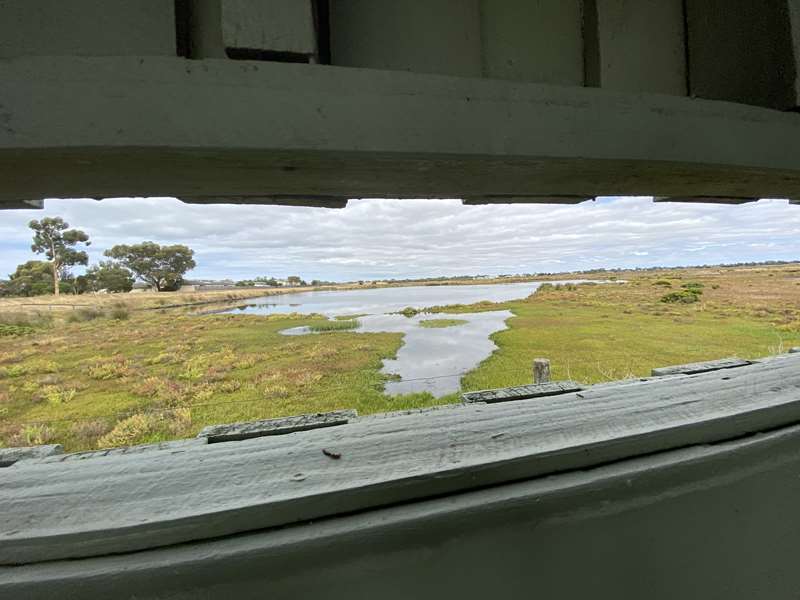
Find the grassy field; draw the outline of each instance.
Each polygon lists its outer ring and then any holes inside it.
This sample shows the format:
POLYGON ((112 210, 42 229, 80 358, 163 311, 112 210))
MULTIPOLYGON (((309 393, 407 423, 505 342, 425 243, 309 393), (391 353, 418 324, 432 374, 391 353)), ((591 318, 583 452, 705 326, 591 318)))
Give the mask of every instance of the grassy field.
MULTIPOLYGON (((363 414, 458 401, 458 394, 436 399, 425 393, 390 398, 381 392, 386 376, 379 372, 382 359, 394 356, 402 343, 401 333, 353 333, 351 320, 333 321, 314 316, 190 315, 179 309, 164 311, 141 310, 173 299, 165 295, 152 298, 78 297, 94 305, 59 312, 21 306, 22 302, 0 301, 0 443, 8 446, 58 442, 71 451, 193 436, 204 425, 354 407, 363 414), (280 330, 301 325, 330 330, 322 335, 282 337, 280 330)), ((549 286, 527 299, 507 303, 437 308, 438 313, 507 309, 513 312, 508 329, 492 336, 499 350, 462 379, 462 389, 470 390, 529 383, 532 358, 549 357, 554 376, 590 383, 648 374, 653 367, 729 356, 760 357, 800 346, 800 265, 765 268, 672 270, 618 274, 628 282, 610 285, 549 286), (662 303, 664 295, 687 290, 686 284, 701 284, 695 303, 662 303)), ((193 303, 224 299, 198 294, 193 303)), ((453 326, 456 315, 443 315, 441 320, 453 326)))
POLYGON ((780 353, 800 344, 800 268, 785 269, 684 271, 645 275, 630 274, 626 284, 548 287, 528 300, 507 303, 503 306, 516 314, 508 322, 510 328, 491 336, 500 349, 462 380, 462 388, 471 390, 529 383, 532 360, 537 357, 550 358, 553 379, 570 379, 590 383, 650 375, 651 368, 738 355, 743 358, 754 358, 780 353), (699 279, 705 283, 698 301, 690 304, 660 302, 662 297, 699 279), (656 284, 667 280, 671 285, 656 284))

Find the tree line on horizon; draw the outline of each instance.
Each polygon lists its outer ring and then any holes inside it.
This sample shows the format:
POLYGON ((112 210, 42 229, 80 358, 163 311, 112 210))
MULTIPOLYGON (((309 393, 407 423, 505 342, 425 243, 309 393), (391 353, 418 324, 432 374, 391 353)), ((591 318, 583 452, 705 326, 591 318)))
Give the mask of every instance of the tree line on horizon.
POLYGON ((87 252, 83 248, 92 245, 89 236, 81 230, 72 228, 60 217, 48 217, 41 220, 30 220, 29 227, 33 233, 32 253, 44 255, 46 260, 30 260, 18 266, 7 282, 0 284, 0 296, 29 296, 67 293, 78 294, 103 291, 114 292, 129 292, 138 279, 159 292, 177 290, 183 283, 183 275, 196 266, 193 250, 184 245, 162 246, 150 241, 132 245, 120 244, 106 250, 103 254, 110 259, 88 267, 83 275, 74 276, 70 270, 74 266, 88 266, 89 260, 87 252))

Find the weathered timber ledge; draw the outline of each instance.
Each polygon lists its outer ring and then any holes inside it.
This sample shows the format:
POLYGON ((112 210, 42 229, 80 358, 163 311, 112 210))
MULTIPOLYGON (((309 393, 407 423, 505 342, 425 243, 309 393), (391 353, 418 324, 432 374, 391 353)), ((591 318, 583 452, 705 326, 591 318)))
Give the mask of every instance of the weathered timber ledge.
POLYGON ((752 363, 752 361, 732 357, 717 360, 700 362, 657 368, 652 369, 652 376, 657 377, 671 375, 688 375, 712 371, 741 367, 752 363))
POLYGON ((410 598, 459 598, 479 600, 501 592, 503 598, 527 598, 533 586, 546 598, 646 598, 653 600, 700 597, 721 600, 751 600, 758 597, 789 598, 797 583, 795 541, 800 532, 796 509, 800 486, 796 473, 800 460, 800 426, 793 426, 710 445, 692 446, 546 477, 284 527, 128 554, 0 568, 0 594, 13 598, 51 600, 56 589, 60 600, 119 597, 193 600, 220 597, 262 599, 267 588, 271 599, 321 598, 406 600, 410 598), (638 576, 619 586, 633 568, 638 576))
POLYGON ((289 202, 313 206, 341 206, 344 198, 465 198, 485 202, 544 199, 565 202, 602 195, 649 195, 698 201, 740 200, 761 197, 800 198, 800 115, 731 103, 665 95, 615 92, 609 90, 316 65, 155 57, 41 57, 0 60, 0 79, 5 83, 0 118, 0 202, 20 206, 22 201, 53 197, 174 196, 196 202, 289 202))
POLYGON ((22 460, 26 460, 42 458, 50 456, 63 454, 63 447, 58 444, 52 444, 50 445, 44 445, 25 447, 0 448, 0 467, 6 467, 22 460))
POLYGON ((579 392, 512 402, 462 405, 448 409, 368 418, 340 426, 219 444, 187 444, 173 451, 108 454, 84 461, 64 460, 60 457, 23 461, 2 471, 3 484, 0 488, 0 564, 11 565, 130 552, 270 528, 536 478, 688 446, 723 441, 800 422, 800 355, 789 354, 733 369, 598 385, 579 392))
POLYGON ((354 409, 324 413, 308 414, 274 419, 209 426, 203 429, 196 437, 207 439, 208 443, 215 443, 231 441, 238 441, 272 435, 280 435, 346 424, 357 417, 357 413, 354 409))
POLYGON ((558 381, 511 387, 470 392, 462 394, 462 400, 467 403, 481 402, 486 403, 502 402, 544 397, 579 391, 584 387, 572 381, 558 381))

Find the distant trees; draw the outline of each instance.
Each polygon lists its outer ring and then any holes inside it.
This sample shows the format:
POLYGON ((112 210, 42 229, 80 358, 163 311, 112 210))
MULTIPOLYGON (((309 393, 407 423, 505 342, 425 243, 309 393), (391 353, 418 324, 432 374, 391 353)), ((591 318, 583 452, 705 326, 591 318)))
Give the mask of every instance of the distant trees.
POLYGON ((131 272, 121 265, 110 261, 101 261, 100 263, 89 268, 85 275, 77 277, 78 287, 80 291, 91 291, 95 292, 103 290, 110 292, 129 292, 133 287, 135 278, 131 272))
POLYGON ((83 275, 74 276, 70 271, 70 267, 89 264, 88 253, 79 246, 90 246, 89 236, 83 231, 73 228, 60 217, 49 217, 39 220, 31 220, 28 225, 33 232, 32 252, 44 254, 48 261, 32 260, 18 266, 7 281, 0 281, 0 296, 28 296, 49 294, 97 292, 103 290, 111 292, 130 292, 137 277, 159 291, 177 290, 182 284, 184 274, 195 267, 194 251, 184 245, 163 246, 148 241, 133 245, 117 245, 104 253, 113 260, 101 262, 88 268, 83 275))
POLYGON ((235 285, 238 287, 253 287, 257 286, 261 287, 266 286, 275 287, 279 286, 278 281, 273 277, 259 276, 254 279, 250 280, 241 280, 236 282, 235 285))
POLYGON ((149 284, 159 292, 176 290, 181 286, 184 274, 196 266, 193 256, 195 252, 184 245, 162 246, 153 242, 148 241, 133 245, 117 245, 106 251, 105 255, 118 261, 120 265, 130 270, 136 277, 149 284))
MULTIPOLYGON (((261 276, 254 279, 237 281, 235 285, 238 287, 253 287, 257 286, 261 287, 265 286, 274 287, 278 287, 287 285, 292 287, 301 286, 306 286, 309 284, 299 276, 293 275, 286 278, 286 280, 278 280, 273 277, 269 277, 261 276)), ((313 280, 321 285, 326 283, 318 280, 313 280)))
POLYGON ((88 235, 81 230, 69 229, 69 224, 59 217, 48 217, 40 221, 34 220, 30 221, 29 226, 34 232, 32 251, 38 254, 43 254, 47 257, 52 275, 52 289, 55 296, 60 294, 60 280, 70 266, 88 264, 88 254, 84 251, 78 250, 74 247, 82 243, 89 247, 90 243, 88 235))
POLYGON ((3 286, 3 294, 11 296, 32 296, 53 293, 53 280, 52 269, 50 263, 43 261, 32 260, 18 266, 14 273, 10 275, 10 280, 3 286))

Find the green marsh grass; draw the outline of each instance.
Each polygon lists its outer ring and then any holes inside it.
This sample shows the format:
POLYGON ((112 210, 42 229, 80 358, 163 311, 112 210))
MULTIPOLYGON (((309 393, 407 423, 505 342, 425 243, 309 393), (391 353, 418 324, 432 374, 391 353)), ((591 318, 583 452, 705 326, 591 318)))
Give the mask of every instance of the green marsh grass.
MULTIPOLYGON (((108 304, 102 306, 105 317, 72 322, 0 317, 0 323, 33 328, 24 335, 0 336, 0 445, 13 446, 59 442, 69 451, 191 437, 206 425, 353 408, 364 414, 426 407, 458 401, 459 393, 437 398, 425 392, 388 397, 382 387, 391 376, 382 373, 383 359, 395 357, 403 341, 400 333, 350 333, 355 319, 332 321, 320 316, 223 314, 194 316, 179 312, 131 311, 128 319, 114 319, 108 304), (306 324, 327 335, 285 336, 280 331, 306 324), (331 322, 345 324, 339 329, 330 329, 331 322)), ((458 316, 445 313, 509 309, 508 329, 491 335, 498 350, 460 379, 464 391, 530 383, 533 358, 550 358, 553 379, 570 379, 590 383, 647 375, 655 367, 733 356, 757 358, 800 345, 800 269, 793 266, 753 269, 700 269, 619 273, 629 284, 553 286, 526 299, 503 303, 483 302, 468 306, 436 308, 445 321, 458 316), (659 302, 665 288, 653 282, 666 279, 704 283, 701 300, 691 304, 659 302)))
POLYGON ((315 323, 308 326, 310 331, 318 333, 344 331, 356 329, 360 326, 360 322, 356 319, 347 319, 345 320, 332 320, 315 323))
POLYGON ((463 319, 427 319, 419 322, 419 325, 424 328, 446 328, 459 326, 468 323, 468 321, 463 319))

